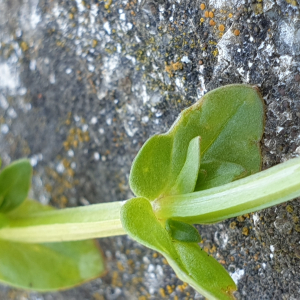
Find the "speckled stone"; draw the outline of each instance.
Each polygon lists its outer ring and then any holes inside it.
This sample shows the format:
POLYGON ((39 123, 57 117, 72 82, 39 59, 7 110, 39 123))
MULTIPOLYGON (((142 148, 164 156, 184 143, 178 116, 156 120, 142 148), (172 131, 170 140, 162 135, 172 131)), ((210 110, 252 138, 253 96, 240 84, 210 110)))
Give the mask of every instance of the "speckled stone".
MULTIPOLYGON (((217 87, 232 83, 258 84, 266 105, 266 128, 262 141, 263 169, 300 155, 300 22, 298 1, 198 0, 109 0, 105 1, 89 0, 39 0, 0 0, 0 152, 4 166, 17 158, 28 157, 34 167, 34 172, 31 196, 44 203, 49 203, 60 208, 127 199, 133 196, 128 185, 128 176, 132 160, 143 143, 153 134, 166 131, 182 109, 186 108, 207 92, 217 87), (199 7, 205 3, 205 10, 199 7)), ((300 279, 300 251, 299 220, 300 206, 299 199, 292 202, 239 218, 232 219, 210 226, 197 226, 204 240, 202 247, 220 261, 238 284, 237 299, 299 299, 300 279)), ((107 263, 107 273, 104 277, 70 290, 56 293, 31 293, 0 286, 0 299, 41 299, 46 300, 75 299, 116 300, 171 299, 204 299, 178 279, 163 257, 124 236, 99 240, 107 263)))

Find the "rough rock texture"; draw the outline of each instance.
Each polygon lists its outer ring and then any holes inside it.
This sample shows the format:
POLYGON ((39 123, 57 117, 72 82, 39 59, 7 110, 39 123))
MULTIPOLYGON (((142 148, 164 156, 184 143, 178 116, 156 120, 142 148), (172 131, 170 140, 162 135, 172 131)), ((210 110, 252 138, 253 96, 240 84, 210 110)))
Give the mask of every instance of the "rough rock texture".
MULTIPOLYGON (((266 104, 266 130, 262 141, 263 169, 300 155, 300 34, 299 1, 243 0, 131 0, 84 1, 58 0, 0 0, 0 152, 4 165, 18 158, 29 157, 34 168, 32 197, 60 208, 126 199, 132 196, 127 181, 131 162, 144 141, 154 133, 166 131, 182 109, 193 103, 209 90, 230 83, 258 84, 266 104)), ((237 299, 299 299, 300 289, 300 204, 299 200, 250 215, 230 220, 211 226, 198 226, 205 241, 203 246, 223 264, 238 283, 237 299)), ((203 299, 200 295, 179 280, 161 256, 139 245, 127 236, 99 240, 106 258, 108 273, 102 278, 68 291, 42 294, 25 292, 1 286, 0 299, 110 299, 203 299)))

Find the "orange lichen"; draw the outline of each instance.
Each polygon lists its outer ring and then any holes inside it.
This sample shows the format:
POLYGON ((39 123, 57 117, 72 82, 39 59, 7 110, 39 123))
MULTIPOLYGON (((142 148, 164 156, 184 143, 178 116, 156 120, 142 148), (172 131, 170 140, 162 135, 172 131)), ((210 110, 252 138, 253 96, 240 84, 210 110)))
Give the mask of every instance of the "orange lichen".
POLYGON ((165 299, 166 295, 165 290, 162 288, 159 289, 159 293, 163 299, 164 297, 165 299))
POLYGON ((209 13, 209 17, 212 18, 214 17, 214 14, 211 10, 209 13))
POLYGON ((204 10, 206 6, 205 5, 203 2, 200 6, 200 9, 203 10, 204 10))
POLYGON ((234 33, 235 36, 239 36, 240 35, 240 31, 237 29, 235 29, 233 33, 234 33))
POLYGON ((219 29, 222 33, 225 29, 225 26, 222 24, 220 26, 219 24, 219 29))
POLYGON ((170 294, 175 290, 169 285, 167 285, 166 287, 168 294, 170 294))
POLYGON ((207 19, 209 16, 209 12, 207 11, 205 11, 204 15, 207 19))
POLYGON ((166 63, 165 67, 165 71, 166 71, 171 75, 173 75, 173 71, 174 73, 175 71, 183 69, 183 64, 181 62, 177 62, 175 63, 171 62, 170 65, 167 65, 166 63))
POLYGON ((210 20, 209 25, 213 26, 217 24, 216 23, 214 20, 210 20))

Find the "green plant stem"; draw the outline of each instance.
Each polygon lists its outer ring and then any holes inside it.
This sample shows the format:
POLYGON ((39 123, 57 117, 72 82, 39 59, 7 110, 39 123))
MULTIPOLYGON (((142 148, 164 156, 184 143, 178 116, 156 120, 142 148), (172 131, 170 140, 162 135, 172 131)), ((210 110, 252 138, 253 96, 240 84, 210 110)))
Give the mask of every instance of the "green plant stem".
POLYGON ((124 202, 125 201, 113 202, 80 207, 34 213, 23 218, 11 219, 8 227, 5 227, 0 230, 0 239, 29 243, 39 243, 52 242, 71 241, 105 237, 126 234, 122 227, 120 219, 120 209, 124 202))
MULTIPOLYGON (((293 159, 264 171, 222 186, 199 192, 161 198, 152 202, 153 208, 157 218, 166 220, 170 218, 184 221, 184 222, 205 224, 217 222, 229 218, 256 211, 290 200, 300 195, 300 158, 293 159)), ((115 202, 91 205, 89 206, 47 211, 29 215, 24 218, 10 219, 8 227, 0 229, 0 239, 10 240, 18 242, 35 243, 70 241, 104 237, 126 234, 122 227, 120 219, 120 210, 125 201, 115 202)))
POLYGON ((157 218, 162 219, 172 218, 176 220, 181 220, 190 223, 196 223, 201 224, 218 222, 225 219, 260 210, 292 199, 300 196, 300 158, 296 158, 245 178, 221 186, 206 190, 183 195, 171 196, 164 197, 154 201, 153 206, 157 218))

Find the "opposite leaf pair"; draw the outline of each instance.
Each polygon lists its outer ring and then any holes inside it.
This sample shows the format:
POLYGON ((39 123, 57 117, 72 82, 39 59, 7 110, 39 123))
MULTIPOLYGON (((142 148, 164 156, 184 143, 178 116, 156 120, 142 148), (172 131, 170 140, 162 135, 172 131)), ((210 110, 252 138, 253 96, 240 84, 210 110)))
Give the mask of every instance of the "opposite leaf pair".
POLYGON ((138 197, 129 201, 122 207, 121 218, 123 226, 129 235, 142 244, 163 254, 175 271, 180 279, 188 283, 203 295, 211 299, 234 299, 232 293, 236 288, 235 283, 220 264, 206 253, 197 245, 199 238, 187 220, 168 219, 162 215, 157 216, 154 208, 157 201, 161 203, 171 195, 183 195, 219 186, 240 178, 254 173, 260 170, 261 158, 259 143, 263 132, 264 114, 263 101, 255 88, 242 85, 232 85, 217 89, 207 94, 194 105, 183 111, 168 133, 154 136, 145 143, 133 163, 130 176, 130 184, 133 191, 138 197))

